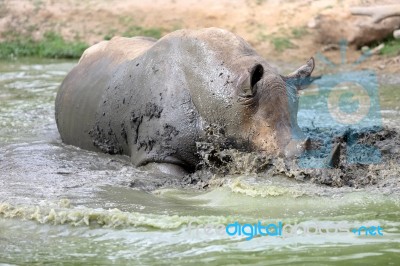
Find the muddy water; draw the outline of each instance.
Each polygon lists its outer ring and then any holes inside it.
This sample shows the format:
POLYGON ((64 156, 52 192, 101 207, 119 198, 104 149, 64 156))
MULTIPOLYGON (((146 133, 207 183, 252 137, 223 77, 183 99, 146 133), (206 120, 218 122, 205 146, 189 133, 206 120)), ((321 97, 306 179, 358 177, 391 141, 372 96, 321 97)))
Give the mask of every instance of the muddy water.
MULTIPOLYGON (((125 156, 111 156, 85 151, 61 143, 54 120, 54 102, 57 86, 76 62, 26 60, 18 62, 0 62, 0 262, 12 264, 50 263, 133 264, 196 264, 201 262, 213 265, 233 264, 286 265, 342 265, 357 262, 364 265, 396 265, 400 259, 400 207, 399 182, 394 180, 360 188, 345 186, 338 188, 305 181, 301 182, 285 175, 270 175, 266 173, 248 173, 211 176, 207 190, 199 190, 197 186, 178 187, 171 181, 173 189, 161 186, 169 183, 163 175, 133 168, 125 156), (232 237, 218 230, 189 230, 189 225, 226 225, 236 221, 243 223, 268 223, 329 225, 338 224, 345 228, 357 228, 362 225, 383 227, 383 236, 359 235, 346 231, 333 233, 305 234, 301 227, 290 235, 257 237, 248 241, 242 237, 232 237), (137 181, 153 180, 151 192, 137 189, 137 181)), ((400 81, 387 77, 388 84, 379 85, 381 122, 391 127, 399 126, 400 81)), ((299 117, 301 126, 305 128, 316 122, 321 127, 328 127, 330 121, 324 121, 317 109, 304 102, 299 117)), ((389 172, 399 166, 393 165, 385 169, 389 172)))

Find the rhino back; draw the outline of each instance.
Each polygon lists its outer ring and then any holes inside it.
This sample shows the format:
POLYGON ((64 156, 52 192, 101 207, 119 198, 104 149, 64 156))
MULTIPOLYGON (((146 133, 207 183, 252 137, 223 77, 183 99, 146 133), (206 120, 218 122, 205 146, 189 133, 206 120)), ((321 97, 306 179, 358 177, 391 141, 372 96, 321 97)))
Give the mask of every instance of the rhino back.
POLYGON ((108 151, 113 148, 119 153, 130 155, 133 163, 138 166, 151 162, 158 162, 178 164, 190 169, 197 161, 195 142, 199 137, 198 126, 199 115, 191 100, 190 94, 188 90, 188 83, 185 77, 185 69, 182 65, 178 50, 180 46, 180 42, 175 42, 167 36, 158 42, 150 49, 136 58, 120 64, 102 98, 100 110, 97 114, 93 137, 95 142, 104 151, 108 151))
POLYGON ((95 115, 101 100, 111 78, 117 67, 123 62, 136 57, 153 45, 156 40, 148 38, 124 38, 118 37, 108 41, 104 41, 89 48, 85 51, 78 63, 66 77, 60 87, 57 94, 55 107, 56 113, 55 113, 57 125, 62 139, 66 144, 71 144, 85 149, 94 150, 98 150, 97 146, 93 144, 93 141, 89 133, 92 129, 95 123, 95 115))

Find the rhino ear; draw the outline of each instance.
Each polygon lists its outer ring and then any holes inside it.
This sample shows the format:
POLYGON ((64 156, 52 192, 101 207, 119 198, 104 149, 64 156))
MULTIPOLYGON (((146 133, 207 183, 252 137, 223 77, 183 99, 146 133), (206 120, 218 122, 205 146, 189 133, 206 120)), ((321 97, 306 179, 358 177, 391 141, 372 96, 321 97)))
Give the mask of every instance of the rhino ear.
POLYGON ((253 87, 258 83, 256 82, 260 81, 263 76, 264 72, 263 66, 261 64, 257 64, 256 67, 255 65, 251 71, 251 80, 250 84, 252 88, 253 87))
POLYGON ((302 66, 298 69, 290 74, 286 76, 282 76, 283 80, 289 85, 293 85, 299 90, 306 88, 306 87, 313 82, 316 78, 312 78, 311 75, 312 71, 313 71, 315 66, 315 62, 313 57, 311 57, 307 62, 306 64, 302 66))
POLYGON ((264 73, 264 69, 262 65, 261 64, 257 64, 251 69, 250 69, 248 73, 240 78, 238 83, 242 83, 242 90, 240 95, 243 97, 249 97, 253 96, 256 92, 256 86, 255 86, 262 78, 264 73))

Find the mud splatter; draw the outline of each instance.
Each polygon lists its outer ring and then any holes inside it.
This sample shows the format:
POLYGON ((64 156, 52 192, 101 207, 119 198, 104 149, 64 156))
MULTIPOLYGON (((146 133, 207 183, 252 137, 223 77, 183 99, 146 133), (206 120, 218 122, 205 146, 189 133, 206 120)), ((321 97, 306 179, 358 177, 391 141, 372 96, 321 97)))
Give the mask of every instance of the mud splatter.
POLYGON ((174 126, 167 124, 165 124, 163 128, 164 130, 163 134, 161 134, 161 135, 165 141, 170 141, 179 134, 179 132, 174 126))
MULTIPOLYGON (((313 150, 294 160, 288 160, 281 158, 276 158, 259 153, 239 151, 234 149, 223 149, 213 143, 202 142, 197 144, 198 152, 201 158, 200 169, 207 170, 217 175, 228 175, 258 173, 262 173, 267 176, 283 175, 300 181, 326 185, 333 187, 349 187, 360 188, 368 186, 387 187, 400 187, 400 133, 392 129, 386 128, 380 130, 376 128, 369 128, 360 130, 350 129, 339 131, 306 130, 307 134, 314 140, 313 150), (340 145, 340 155, 337 168, 329 167, 326 163, 326 159, 335 145, 340 145), (362 149, 359 145, 368 145, 377 149, 362 149), (366 163, 365 159, 369 159, 373 163, 366 163)), ((196 183, 196 179, 191 178, 191 184, 196 183)))
POLYGON ((133 137, 132 135, 133 143, 137 144, 136 143, 138 142, 139 132, 139 127, 143 120, 143 116, 136 114, 134 113, 136 112, 132 112, 131 115, 130 120, 130 124, 132 131, 133 137))
POLYGON ((125 142, 127 145, 128 143, 128 138, 126 130, 125 125, 123 122, 121 125, 121 136, 125 142))
POLYGON ((147 137, 142 137, 140 141, 139 142, 138 148, 139 150, 143 148, 144 150, 148 152, 152 151, 155 144, 156 144, 156 140, 153 139, 146 136, 147 137))
POLYGON ((145 116, 149 117, 148 118, 148 120, 150 120, 154 117, 156 118, 160 118, 163 110, 163 108, 153 103, 150 103, 150 102, 146 104, 145 111, 145 116))
POLYGON ((110 124, 106 133, 102 128, 101 128, 97 124, 93 129, 89 131, 89 135, 90 135, 93 141, 94 146, 98 147, 101 150, 106 153, 113 154, 122 154, 123 149, 122 148, 118 141, 117 137, 111 128, 110 124))

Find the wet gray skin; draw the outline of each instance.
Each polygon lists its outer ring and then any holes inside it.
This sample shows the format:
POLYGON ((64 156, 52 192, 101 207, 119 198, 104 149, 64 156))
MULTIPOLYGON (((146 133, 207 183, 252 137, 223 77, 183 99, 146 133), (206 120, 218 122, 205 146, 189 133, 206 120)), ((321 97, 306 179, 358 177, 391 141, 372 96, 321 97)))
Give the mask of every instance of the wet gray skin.
POLYGON ((58 92, 56 100, 56 122, 63 142, 90 150, 101 151, 112 154, 127 154, 135 166, 150 165, 158 165, 162 171, 176 174, 194 170, 199 160, 196 154, 196 143, 210 135, 210 128, 216 130, 222 137, 217 140, 227 147, 249 151, 260 151, 270 154, 291 156, 303 149, 304 136, 298 126, 297 121, 298 98, 297 90, 302 88, 301 80, 310 76, 314 68, 314 60, 310 59, 306 64, 288 76, 282 76, 244 40, 230 32, 215 28, 198 30, 180 30, 167 35, 159 40, 141 37, 129 38, 115 38, 110 41, 104 41, 86 50, 76 67, 67 75, 58 92))

